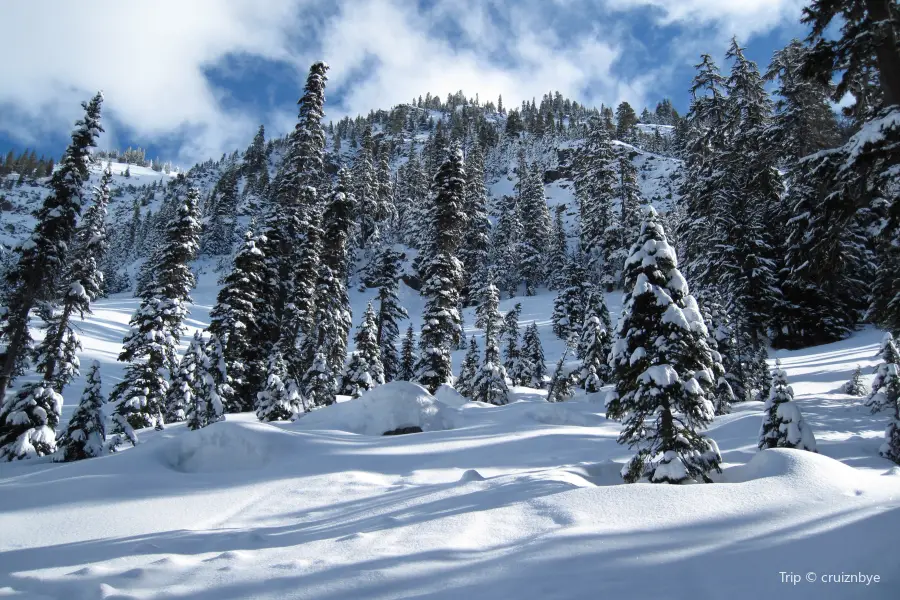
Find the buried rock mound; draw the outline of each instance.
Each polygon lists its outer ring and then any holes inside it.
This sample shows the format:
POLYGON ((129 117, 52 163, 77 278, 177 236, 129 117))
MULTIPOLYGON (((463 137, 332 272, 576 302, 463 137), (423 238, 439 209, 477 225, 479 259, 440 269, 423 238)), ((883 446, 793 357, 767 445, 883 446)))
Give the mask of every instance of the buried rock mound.
POLYGON ((394 381, 377 387, 356 399, 332 405, 302 416, 296 423, 301 429, 337 430, 372 436, 395 435, 453 429, 457 411, 440 402, 423 387, 410 382, 394 381))
POLYGON ((421 427, 415 426, 406 426, 404 427, 400 427, 383 433, 384 436, 397 435, 402 435, 416 433, 422 433, 423 431, 421 427))

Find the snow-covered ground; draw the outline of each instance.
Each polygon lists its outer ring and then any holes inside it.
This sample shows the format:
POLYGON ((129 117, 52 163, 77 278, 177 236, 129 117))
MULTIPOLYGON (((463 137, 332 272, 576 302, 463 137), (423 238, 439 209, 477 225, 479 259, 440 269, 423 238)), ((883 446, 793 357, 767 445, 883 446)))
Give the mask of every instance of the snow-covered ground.
MULTIPOLYGON (((0 465, 0 598, 318 598, 329 599, 412 598, 583 598, 688 599, 831 598, 894 599, 900 597, 900 560, 895 543, 900 526, 900 468, 877 456, 886 417, 870 415, 858 400, 838 391, 858 364, 870 373, 881 333, 869 328, 840 343, 794 352, 777 352, 805 416, 816 434, 821 454, 783 450, 755 451, 762 403, 743 403, 714 423, 710 430, 726 461, 715 485, 622 485, 619 470, 631 453, 615 442, 620 426, 606 420, 600 394, 548 405, 539 390, 515 387, 513 403, 503 408, 464 402, 444 389, 437 400, 412 384, 390 384, 373 396, 327 408, 292 423, 261 424, 249 413, 192 433, 179 423, 161 432, 141 431, 141 445, 111 456, 67 464, 33 461, 0 465), (840 573, 880 577, 868 583, 829 583, 820 580, 840 573), (386 437, 373 434, 416 424, 424 433, 386 437)), ((98 301, 83 328, 83 360, 100 359, 106 392, 122 373, 115 359, 137 300, 124 296, 98 301)), ((523 302, 521 326, 537 322, 550 368, 563 348, 549 330, 553 294, 502 301, 501 311, 523 302)), ((214 299, 216 275, 206 264, 188 326, 203 327, 214 299)), ((401 289, 417 328, 422 303, 415 291, 401 289)), ((84 381, 78 380, 67 390, 64 420, 70 414, 84 381)), ((371 294, 353 293, 353 310, 357 322, 371 294)), ((614 319, 621 305, 616 293, 607 297, 614 319)), ((466 311, 467 335, 473 335, 474 314, 466 311)))

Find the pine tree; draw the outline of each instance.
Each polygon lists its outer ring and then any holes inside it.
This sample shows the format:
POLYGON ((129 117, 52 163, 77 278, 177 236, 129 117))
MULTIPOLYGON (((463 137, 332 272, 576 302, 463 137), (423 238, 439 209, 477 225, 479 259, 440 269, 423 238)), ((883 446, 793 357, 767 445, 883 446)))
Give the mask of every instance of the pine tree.
POLYGON ((196 397, 197 406, 202 407, 202 427, 224 420, 226 410, 234 405, 234 391, 231 385, 231 379, 228 375, 223 343, 215 334, 211 334, 202 350, 202 360, 198 361, 197 367, 198 389, 196 397))
POLYGON ((612 330, 611 319, 602 292, 586 287, 584 305, 585 318, 578 332, 578 343, 576 347, 576 356, 580 359, 584 359, 591 351, 598 352, 595 363, 598 368, 598 373, 602 376, 608 375, 608 370, 606 366, 607 358, 610 347, 610 334, 612 330), (607 333, 598 337, 597 328, 607 333))
POLYGON ((583 326, 579 344, 581 359, 581 367, 578 379, 578 386, 588 391, 588 384, 598 388, 603 385, 603 381, 608 375, 607 358, 611 349, 609 329, 601 320, 596 311, 592 311, 586 319, 583 326))
POLYGON ((476 275, 487 265, 490 249, 491 226, 487 211, 487 194, 484 175, 484 159, 480 144, 475 142, 466 160, 466 193, 464 210, 468 220, 460 253, 460 259, 464 265, 465 278, 463 293, 468 305, 474 304, 474 292, 482 286, 476 279, 476 275))
POLYGON ((860 219, 832 221, 826 217, 830 203, 845 203, 845 197, 837 197, 821 183, 828 169, 812 168, 814 162, 804 158, 836 146, 839 137, 836 117, 828 101, 829 87, 804 76, 803 69, 810 52, 795 39, 785 48, 775 53, 766 78, 778 81, 776 111, 767 135, 781 158, 787 165, 787 190, 785 217, 785 263, 779 275, 783 296, 779 301, 772 345, 776 347, 795 348, 832 342, 847 336, 854 328, 860 312, 865 306, 869 242, 860 219))
MULTIPOLYGON (((495 324, 499 321, 499 313, 495 314, 487 314, 485 320, 485 350, 483 362, 475 377, 473 384, 473 400, 499 405, 508 404, 508 389, 506 381, 507 377, 506 371, 501 362, 498 342, 499 334, 495 324)), ((499 303, 499 292, 494 284, 489 284, 487 295, 492 299, 486 303, 496 307, 499 303)))
POLYGON ((605 243, 605 233, 612 221, 612 202, 618 187, 618 162, 614 154, 608 130, 597 118, 591 120, 591 127, 587 138, 577 157, 575 179, 576 197, 579 201, 581 228, 581 248, 585 255, 588 270, 596 277, 601 278, 607 274, 607 263, 611 249, 605 243))
POLYGON ((289 378, 286 364, 279 351, 275 350, 271 358, 267 371, 267 379, 265 388, 257 394, 256 415, 260 421, 267 422, 291 419, 303 410, 302 398, 295 382, 289 378))
POLYGON ((786 373, 780 368, 780 362, 776 362, 776 367, 773 373, 773 384, 768 398, 765 405, 765 411, 759 435, 759 449, 774 448, 794 448, 816 452, 816 443, 814 435, 808 425, 803 419, 800 411, 793 399, 793 390, 787 383, 786 373))
POLYGON ((172 423, 185 421, 189 410, 194 404, 194 399, 199 389, 198 374, 198 355, 202 350, 202 341, 198 330, 180 361, 176 372, 169 386, 167 393, 164 417, 166 423, 172 423))
POLYGON ((691 86, 692 102, 684 121, 684 133, 682 141, 684 162, 679 193, 683 200, 685 218, 678 224, 677 239, 681 240, 679 252, 684 260, 684 272, 687 278, 702 289, 709 288, 715 283, 720 257, 716 250, 716 243, 721 237, 718 215, 723 209, 715 192, 722 187, 719 180, 721 165, 726 146, 727 100, 727 82, 710 55, 704 54, 696 66, 697 72, 691 86))
POLYGON ((875 376, 871 385, 871 392, 864 403, 874 412, 894 407, 890 406, 889 397, 882 392, 887 386, 891 377, 892 365, 900 365, 900 355, 893 337, 890 333, 885 333, 877 356, 881 359, 881 363, 876 367, 875 376))
POLYGON ((523 227, 519 205, 516 196, 504 196, 499 203, 500 210, 496 226, 493 231, 491 246, 492 250, 490 264, 498 275, 497 285, 506 291, 510 297, 515 297, 521 280, 519 246, 523 233, 523 227))
POLYGON ((546 367, 544 354, 540 339, 538 328, 534 321, 530 326, 526 328, 523 338, 522 358, 524 363, 528 365, 527 371, 522 379, 522 385, 534 388, 541 389, 545 386, 546 367))
POLYGON ((641 228, 641 233, 625 266, 626 280, 623 306, 610 359, 616 388, 613 397, 607 401, 607 417, 624 420, 619 442, 637 449, 637 453, 621 473, 629 484, 647 476, 651 482, 679 483, 700 478, 708 482, 708 471, 717 469, 721 459, 715 442, 699 433, 713 420, 714 408, 707 395, 712 380, 710 351, 706 343, 707 330, 695 300, 689 293, 687 283, 677 268, 677 258, 667 239, 655 210, 651 207, 641 228))
POLYGON ((79 364, 76 352, 82 347, 71 322, 76 313, 82 320, 85 314, 90 314, 90 303, 102 293, 103 275, 99 265, 103 262, 107 248, 107 241, 105 221, 109 199, 109 183, 112 177, 108 167, 95 193, 94 202, 84 214, 76 231, 74 257, 62 281, 61 305, 58 310, 51 309, 45 320, 46 335, 36 351, 38 372, 43 374, 43 380, 59 393, 78 374, 79 364))
POLYGON ((331 193, 323 217, 323 243, 316 287, 317 298, 315 320, 315 334, 303 348, 304 363, 312 361, 303 376, 301 386, 311 403, 316 406, 330 405, 335 401, 336 381, 326 382, 322 379, 328 374, 333 378, 339 374, 344 364, 347 342, 352 323, 352 315, 347 286, 354 198, 349 192, 351 185, 348 172, 342 168, 338 174, 338 181, 331 193), (324 353, 323 362, 318 361, 318 352, 324 353))
POLYGON ((513 385, 520 385, 520 381, 515 376, 521 374, 520 360, 522 356, 518 345, 519 337, 518 323, 522 308, 521 303, 517 303, 512 310, 508 311, 503 320, 503 324, 499 332, 499 341, 505 340, 506 344, 504 352, 504 360, 503 365, 508 376, 510 376, 513 385))
POLYGON ((400 358, 397 347, 399 336, 398 320, 410 318, 407 312, 400 304, 397 294, 401 266, 400 261, 402 255, 388 246, 383 246, 376 255, 373 263, 377 269, 371 284, 379 289, 377 297, 379 307, 376 320, 377 328, 377 338, 384 370, 385 381, 392 381, 396 379, 400 364, 400 358))
MULTIPOLYGON (((51 193, 46 196, 36 216, 37 223, 31 237, 16 250, 19 257, 17 266, 6 273, 4 286, 7 290, 4 307, 0 307, 0 341, 4 342, 5 349, 0 356, 0 402, 4 402, 7 388, 30 350, 31 340, 28 328, 29 313, 39 302, 53 296, 52 287, 59 279, 68 263, 68 250, 75 233, 76 221, 83 204, 83 185, 89 175, 90 150, 96 145, 96 138, 103 130, 100 124, 100 111, 103 98, 99 92, 89 103, 82 103, 86 116, 77 122, 71 138, 72 140, 50 182, 51 193)), ((26 410, 29 419, 10 422, 7 417, 15 408, 4 404, 0 410, 0 440, 17 439, 35 427, 43 427, 46 422, 53 428, 59 416, 49 414, 54 408, 52 404, 36 404, 26 410), (39 408, 48 415, 47 420, 34 414, 39 408)))
POLYGON ((568 339, 571 335, 579 332, 585 317, 585 290, 586 274, 582 264, 581 257, 577 254, 572 254, 569 258, 566 269, 565 285, 560 290, 556 297, 552 314, 553 332, 560 339, 568 339))
POLYGON ((473 336, 470 341, 469 347, 462 364, 460 374, 455 383, 455 389, 463 396, 467 398, 472 398, 474 391, 474 384, 481 360, 480 353, 475 337, 473 336))
POLYGON ((380 233, 378 225, 378 193, 375 170, 373 162, 373 145, 371 128, 367 127, 364 131, 360 150, 356 157, 353 167, 354 194, 357 202, 357 215, 359 230, 358 246, 362 249, 370 249, 380 238, 380 233))
POLYGON ((851 379, 842 386, 842 391, 847 394, 858 397, 865 396, 866 392, 865 388, 862 382, 862 373, 861 368, 858 364, 851 378, 851 379))
POLYGON ((403 381, 413 381, 415 377, 415 367, 417 360, 415 349, 415 343, 413 327, 411 323, 408 328, 402 345, 400 366, 396 379, 403 381))
MULTIPOLYGON (((807 42, 812 48, 804 66, 805 74, 812 75, 824 86, 837 79, 831 98, 835 103, 849 94, 856 102, 846 110, 859 130, 842 147, 808 157, 809 168, 817 172, 819 185, 828 192, 826 206, 818 220, 819 227, 828 231, 839 232, 858 221, 860 213, 897 212, 886 205, 884 199, 896 196, 897 166, 900 162, 900 54, 897 48, 898 38, 896 7, 888 0, 813 0, 804 10, 802 21, 812 27, 807 42)), ((866 319, 890 330, 900 329, 900 279, 895 276, 900 262, 895 242, 900 222, 895 216, 883 222, 879 233, 875 284, 870 288, 871 298, 866 319)), ((826 257, 843 238, 823 238, 821 256, 826 257)), ((830 267, 822 266, 822 272, 827 273, 830 267)))
POLYGON ((565 205, 556 205, 555 210, 555 215, 548 246, 547 267, 547 285, 550 290, 562 290, 566 285, 567 280, 566 271, 568 264, 568 246, 567 235, 563 219, 565 212, 565 205))
POLYGON ((454 346, 459 334, 459 291, 462 280, 462 265, 456 255, 466 219, 462 212, 465 192, 465 175, 461 149, 453 142, 445 160, 435 176, 433 186, 434 207, 432 215, 432 229, 435 235, 435 254, 426 267, 422 295, 426 298, 420 342, 421 354, 416 369, 418 382, 433 394, 441 384, 450 383, 452 376, 450 349, 454 346))
POLYGON ((303 94, 299 101, 298 121, 288 140, 288 146, 279 172, 272 184, 276 201, 271 208, 265 230, 266 246, 262 249, 271 269, 278 276, 264 278, 261 296, 271 316, 267 332, 269 339, 265 349, 268 353, 276 343, 294 377, 303 372, 298 348, 311 333, 315 308, 314 302, 319 259, 318 198, 324 179, 325 134, 322 124, 327 64, 317 61, 310 68, 303 94), (303 269, 296 269, 297 264, 305 265, 303 269))
POLYGON ((339 389, 339 393, 356 398, 363 393, 385 382, 384 369, 381 360, 381 353, 378 341, 377 318, 371 303, 369 303, 354 338, 355 344, 355 349, 351 354, 344 369, 339 389))
POLYGON ((66 431, 59 439, 57 461, 66 462, 91 458, 103 455, 107 451, 105 423, 102 407, 104 400, 101 389, 100 366, 99 362, 93 361, 87 376, 86 386, 78 406, 70 419, 66 431))
POLYGON ((207 255, 227 255, 231 253, 235 240, 235 225, 237 216, 239 168, 232 168, 224 172, 213 190, 208 209, 205 215, 205 225, 201 240, 201 252, 207 255))
POLYGON ((144 291, 141 304, 130 320, 131 331, 125 338, 119 360, 128 363, 124 379, 113 391, 112 400, 121 400, 115 411, 116 432, 128 434, 124 421, 133 429, 155 426, 158 430, 163 428, 164 401, 168 390, 168 374, 175 370, 177 348, 183 328, 183 321, 188 313, 189 293, 195 284, 195 278, 188 265, 198 250, 200 226, 198 216, 199 191, 191 187, 183 203, 179 204, 177 216, 167 226, 165 244, 162 248, 159 263, 154 272, 154 280, 144 291))
POLYGON ((574 382, 573 374, 567 370, 565 363, 568 355, 574 345, 574 336, 567 341, 566 348, 555 366, 548 389, 547 401, 555 403, 569 400, 573 395, 574 382))
POLYGON ((526 285, 526 295, 534 296, 536 287, 544 283, 546 274, 546 261, 552 225, 545 197, 540 167, 535 163, 525 174, 525 182, 520 187, 519 203, 523 225, 521 242, 519 247, 521 273, 526 285))
POLYGON ((262 235, 253 233, 252 228, 245 233, 243 244, 235 256, 231 272, 225 278, 217 296, 216 304, 210 311, 209 333, 224 341, 224 353, 226 370, 231 377, 235 401, 225 408, 231 412, 247 411, 253 409, 255 393, 261 388, 265 378, 266 357, 263 353, 266 340, 261 318, 266 312, 261 295, 262 281, 267 275, 267 264, 261 248, 267 244, 262 235))

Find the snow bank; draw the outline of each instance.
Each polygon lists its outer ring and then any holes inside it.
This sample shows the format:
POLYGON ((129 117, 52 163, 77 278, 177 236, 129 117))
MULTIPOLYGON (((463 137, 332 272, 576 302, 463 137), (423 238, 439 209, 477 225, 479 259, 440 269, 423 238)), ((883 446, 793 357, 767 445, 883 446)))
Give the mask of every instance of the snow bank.
POLYGON ((272 444, 281 430, 263 423, 234 422, 223 421, 195 431, 190 431, 166 441, 158 450, 164 464, 178 471, 191 473, 212 472, 224 472, 256 469, 268 464, 272 451, 272 444))
POLYGON ((418 427, 425 431, 453 429, 455 422, 456 411, 439 401, 421 386, 409 382, 395 381, 377 387, 356 399, 326 407, 303 416, 296 422, 300 428, 314 430, 335 430, 346 431, 363 435, 380 436, 387 432, 402 428, 418 427))
POLYGON ((764 450, 755 454, 747 464, 727 470, 724 479, 732 484, 762 479, 775 478, 781 480, 778 485, 784 485, 787 490, 806 489, 808 493, 820 495, 827 492, 842 494, 853 493, 871 483, 871 474, 862 472, 839 461, 823 455, 803 450, 778 448, 764 450))
POLYGON ((455 408, 459 408, 468 403, 469 403, 469 400, 461 395, 457 390, 451 386, 443 384, 436 390, 435 398, 443 404, 455 408))

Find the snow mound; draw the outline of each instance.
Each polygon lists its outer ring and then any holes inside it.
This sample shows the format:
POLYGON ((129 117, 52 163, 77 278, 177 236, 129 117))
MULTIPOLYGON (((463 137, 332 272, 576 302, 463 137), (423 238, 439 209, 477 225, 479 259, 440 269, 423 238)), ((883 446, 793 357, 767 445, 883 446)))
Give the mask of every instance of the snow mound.
POLYGON ((160 448, 161 456, 165 464, 175 470, 188 473, 215 472, 224 472, 260 468, 269 462, 270 452, 271 433, 279 431, 275 428, 264 424, 233 422, 224 421, 193 431, 189 431, 170 440, 160 448))
POLYGON ((783 480, 781 484, 794 488, 806 488, 810 493, 815 492, 831 491, 841 493, 852 493, 870 483, 869 478, 866 474, 835 459, 819 454, 803 450, 777 448, 760 451, 745 465, 728 470, 727 481, 734 483, 771 478, 783 480))
POLYGON ((459 408, 468 403, 470 401, 461 395, 455 388, 446 384, 441 384, 434 395, 437 400, 446 405, 455 408, 459 408))
POLYGON ((461 477, 459 481, 462 482, 485 481, 485 477, 480 474, 476 469, 469 469, 464 472, 461 477))
POLYGON ((417 427, 424 431, 454 429, 456 411, 439 401, 424 388, 415 383, 396 381, 375 387, 356 399, 326 407, 303 416, 297 423, 302 429, 323 430, 339 430, 363 435, 380 436, 389 431, 417 427))

